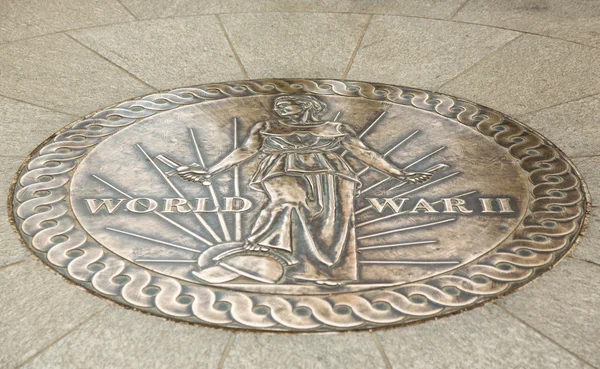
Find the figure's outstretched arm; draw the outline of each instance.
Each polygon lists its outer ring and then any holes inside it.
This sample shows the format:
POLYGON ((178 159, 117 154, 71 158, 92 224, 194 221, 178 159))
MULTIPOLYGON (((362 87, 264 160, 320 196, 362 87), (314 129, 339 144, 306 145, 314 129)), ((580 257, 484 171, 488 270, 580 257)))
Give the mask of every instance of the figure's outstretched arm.
POLYGON ((259 151, 262 145, 262 137, 260 133, 264 126, 263 122, 254 125, 251 130, 245 142, 241 146, 234 150, 219 162, 207 169, 207 174, 213 175, 226 170, 249 159, 259 151))
POLYGON ((198 175, 202 175, 208 178, 213 175, 224 171, 249 159, 259 151, 262 145, 262 137, 260 132, 264 126, 263 121, 253 126, 245 142, 239 147, 231 152, 225 157, 217 163, 205 170, 186 168, 181 171, 178 170, 180 176, 185 179, 195 179, 198 175))
POLYGON ((431 174, 426 172, 407 172, 386 160, 383 156, 366 146, 356 135, 353 129, 344 125, 342 129, 347 135, 342 142, 343 145, 347 150, 364 163, 390 176, 409 181, 412 183, 423 182, 427 180, 431 177, 431 174))

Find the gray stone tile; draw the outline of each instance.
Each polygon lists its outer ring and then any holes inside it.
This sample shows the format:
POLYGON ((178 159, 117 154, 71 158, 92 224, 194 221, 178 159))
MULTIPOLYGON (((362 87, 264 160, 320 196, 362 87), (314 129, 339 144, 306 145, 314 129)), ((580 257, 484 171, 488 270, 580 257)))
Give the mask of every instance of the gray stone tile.
POLYGON ((517 36, 520 33, 481 26, 462 24, 436 20, 385 16, 374 16, 366 33, 348 76, 349 79, 384 82, 428 89, 434 89, 517 36))
MULTIPOLYGON (((76 118, 73 116, 59 113, 25 103, 6 98, 0 97, 0 136, 10 141, 10 143, 0 145, 0 155, 5 156, 15 156, 23 159, 41 143, 48 137, 76 118)), ((13 172, 7 174, 12 178, 13 172)))
POLYGON ((484 0, 471 0, 466 5, 457 15, 454 19, 469 22, 491 25, 541 34, 596 46, 600 46, 600 3, 596 1, 578 0, 563 1, 559 0, 531 0, 527 1, 517 0, 502 1, 484 0))
POLYGON ((591 213, 587 230, 581 238, 579 245, 575 246, 571 253, 571 256, 580 259, 593 262, 600 265, 600 208, 595 207, 591 209, 591 213))
MULTIPOLYGON (((20 242, 17 235, 9 222, 7 209, 4 205, 0 210, 0 267, 28 258, 30 254, 20 242)), ((0 157, 0 198, 7 199, 9 190, 17 170, 21 164, 23 159, 19 158, 5 157, 0 157)), ((2 110, 0 109, 0 115, 2 110)))
POLYGON ((486 58, 464 73, 443 86, 440 91, 465 98, 510 114, 515 115, 551 106, 600 92, 600 50, 568 42, 538 36, 526 35, 514 40, 497 52, 486 58))
POLYGON ((600 95, 591 97, 559 105, 538 111, 524 114, 517 117, 517 118, 541 133, 563 150, 568 156, 576 156, 595 155, 600 154, 600 126, 597 122, 597 118, 600 113, 600 95))
POLYGON ((90 368, 191 368, 216 368, 231 333, 223 330, 212 329, 172 322, 138 312, 115 306, 104 311, 38 356, 23 368, 31 368, 81 369, 90 368))
MULTIPOLYGON (((7 199, 10 186, 20 165, 24 161, 28 154, 49 136, 71 121, 74 117, 10 99, 0 97, 0 136, 4 137, 5 143, 0 145, 0 172, 1 176, 0 183, 0 195, 2 199, 7 199)), ((6 208, 1 208, 0 213, 0 267, 27 258, 31 255, 20 242, 17 235, 13 230, 9 222, 6 208)))
POLYGON ((3 303, 0 312, 0 339, 2 348, 0 352, 0 367, 6 368, 18 366, 86 320, 108 304, 101 299, 93 296, 65 281, 61 276, 49 270, 38 261, 30 260, 0 269, 0 292, 3 303))
POLYGON ((224 364, 224 369, 244 368, 285 369, 318 369, 341 368, 347 369, 358 368, 385 368, 385 364, 376 346, 372 336, 368 333, 336 333, 330 334, 293 335, 287 334, 237 334, 224 364))
POLYGON ((19 240, 8 219, 8 215, 6 210, 2 209, 0 212, 0 268, 29 258, 33 257, 25 247, 19 240))
POLYGON ((206 0, 202 1, 186 0, 173 1, 169 0, 121 0, 139 19, 204 14, 229 13, 237 13, 290 12, 347 12, 367 14, 392 14, 441 18, 450 18, 460 7, 464 0, 451 0, 447 1, 431 0, 407 0, 402 2, 391 0, 363 0, 359 1, 347 0, 257 0, 250 2, 243 0, 206 0))
POLYGON ((600 266, 595 264, 571 258, 566 258, 551 271, 547 273, 531 284, 526 286, 518 292, 498 301, 502 306, 534 328, 596 367, 600 366, 600 342, 597 335, 600 330, 600 323, 598 309, 600 302, 600 266))
POLYGON ((218 82, 239 79, 243 79, 244 76, 220 27, 217 20, 214 16, 195 17, 137 22, 71 32, 72 36, 123 68, 155 87, 162 89, 178 87, 209 82, 218 82))
POLYGON ((590 191, 591 201, 594 207, 600 205, 600 156, 593 156, 591 157, 587 157, 573 158, 572 160, 576 167, 582 175, 584 180, 588 187, 589 193, 590 191))
POLYGON ((341 77, 347 65, 368 20, 369 15, 291 13, 270 13, 266 14, 231 14, 220 17, 250 78, 297 77, 312 77, 337 78, 341 77))
POLYGON ((488 305, 454 316, 400 329, 376 332, 394 369, 421 369, 438 368, 451 369, 474 368, 499 369, 512 368, 560 369, 569 368, 591 368, 571 354, 537 333, 493 304, 488 305))
POLYGON ((139 95, 152 92, 153 90, 93 52, 85 48, 67 36, 62 34, 41 37, 4 45, 0 54, 0 94, 46 107, 59 111, 77 115, 87 114, 111 104, 139 95))
MULTIPOLYGON (((17 171, 25 158, 15 157, 1 157, 0 162, 0 198, 7 198, 10 187, 13 181, 17 171)), ((2 207, 3 211, 6 207, 2 207)), ((0 106, 0 113, 2 108, 0 106)))
POLYGON ((32 1, 4 1, 0 3, 0 41, 10 41, 37 36, 70 29, 128 21, 135 19, 115 0, 93 0, 61 1, 30 0, 32 1))

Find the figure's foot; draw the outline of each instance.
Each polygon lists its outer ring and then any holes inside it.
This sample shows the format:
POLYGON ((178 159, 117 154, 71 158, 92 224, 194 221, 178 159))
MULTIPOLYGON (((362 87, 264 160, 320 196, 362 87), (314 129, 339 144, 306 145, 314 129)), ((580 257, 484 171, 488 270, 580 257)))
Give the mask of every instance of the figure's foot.
POLYGON ((258 244, 254 244, 252 243, 248 242, 244 244, 243 248, 248 251, 252 251, 267 252, 271 249, 269 248, 258 244))

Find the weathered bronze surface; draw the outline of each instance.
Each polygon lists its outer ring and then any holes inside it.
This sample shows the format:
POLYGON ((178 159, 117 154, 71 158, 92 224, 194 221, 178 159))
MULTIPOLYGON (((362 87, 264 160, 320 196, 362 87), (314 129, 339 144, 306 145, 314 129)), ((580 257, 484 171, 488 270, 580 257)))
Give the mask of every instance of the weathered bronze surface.
POLYGON ((549 142, 511 118, 475 104, 436 93, 388 85, 328 80, 261 80, 183 88, 128 101, 89 116, 56 135, 34 153, 19 174, 12 199, 14 219, 24 241, 46 263, 71 280, 116 302, 174 319, 232 328, 284 331, 320 331, 359 329, 405 324, 462 310, 510 291, 533 279, 566 254, 578 235, 585 217, 586 200, 582 182, 571 163, 549 142))

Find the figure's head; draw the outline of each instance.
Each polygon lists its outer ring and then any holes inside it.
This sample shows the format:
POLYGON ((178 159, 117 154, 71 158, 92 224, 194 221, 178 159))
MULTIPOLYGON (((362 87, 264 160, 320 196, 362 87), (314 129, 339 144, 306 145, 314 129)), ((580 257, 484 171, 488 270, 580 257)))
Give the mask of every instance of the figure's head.
POLYGON ((327 111, 327 105, 315 97, 310 95, 288 95, 284 96, 276 97, 274 104, 274 111, 283 118, 299 119, 304 118, 303 120, 312 121, 319 121, 320 116, 327 111))

